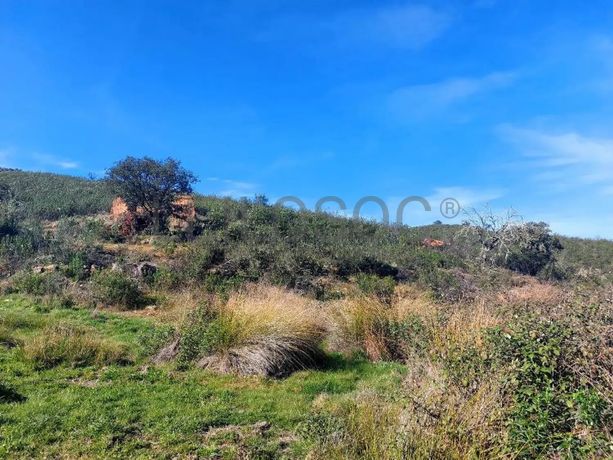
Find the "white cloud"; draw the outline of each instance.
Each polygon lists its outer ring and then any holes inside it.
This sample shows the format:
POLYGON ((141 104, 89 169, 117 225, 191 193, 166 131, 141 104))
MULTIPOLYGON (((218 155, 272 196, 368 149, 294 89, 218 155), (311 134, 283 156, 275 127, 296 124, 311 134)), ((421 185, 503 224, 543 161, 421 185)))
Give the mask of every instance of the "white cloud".
MULTIPOLYGON (((420 202, 414 201, 410 202, 405 208, 403 212, 403 223, 410 226, 431 224, 434 220, 440 220, 446 223, 460 223, 464 216, 461 208, 478 208, 483 205, 488 204, 505 195, 505 190, 473 187, 457 186, 435 188, 431 194, 424 197, 430 206, 431 211, 426 211, 420 202), (451 198, 459 203, 461 209, 454 208, 459 213, 452 218, 441 213, 441 207, 445 208, 444 200, 451 198)), ((398 209, 401 202, 405 197, 396 197, 388 197, 385 202, 388 207, 391 221, 396 221, 398 209)))
POLYGON ((601 138, 585 136, 576 132, 553 133, 532 129, 519 128, 511 125, 505 125, 498 128, 502 138, 516 146, 524 157, 528 159, 527 165, 532 171, 534 178, 556 188, 560 186, 569 187, 594 186, 603 194, 610 194, 613 189, 613 138, 601 138))
POLYGON ((325 18, 298 15, 282 16, 271 19, 255 37, 261 40, 299 40, 301 44, 316 45, 316 49, 321 53, 321 45, 330 49, 330 45, 351 46, 359 45, 362 53, 367 45, 379 45, 396 48, 416 50, 422 48, 443 34, 453 21, 452 15, 447 12, 424 5, 406 3, 401 5, 356 8, 346 9, 325 18))
POLYGON ((35 153, 31 155, 32 158, 43 165, 49 166, 58 167, 62 169, 76 169, 80 166, 77 162, 63 158, 59 158, 53 155, 46 154, 35 153))
POLYGON ((226 179, 215 177, 210 177, 206 179, 209 182, 220 184, 221 188, 212 192, 217 195, 226 197, 239 198, 249 196, 253 196, 257 193, 258 185, 254 183, 230 179, 226 179))
POLYGON ((395 6, 379 10, 372 14, 368 13, 356 21, 356 26, 360 27, 362 33, 368 34, 369 38, 394 46, 405 48, 421 48, 435 39, 443 33, 451 23, 451 18, 448 14, 435 10, 429 6, 408 4, 403 6, 395 6))
POLYGON ((453 106, 474 96, 510 86, 517 78, 517 74, 513 72, 495 72, 478 78, 455 78, 436 83, 406 86, 397 89, 388 96, 388 109, 395 115, 401 118, 424 118, 444 112, 453 106))
POLYGON ((482 189, 458 186, 454 186, 452 187, 440 187, 435 189, 434 192, 428 199, 432 207, 439 207, 441 202, 447 198, 452 198, 458 201, 462 208, 468 208, 486 204, 503 196, 505 192, 499 189, 482 189))

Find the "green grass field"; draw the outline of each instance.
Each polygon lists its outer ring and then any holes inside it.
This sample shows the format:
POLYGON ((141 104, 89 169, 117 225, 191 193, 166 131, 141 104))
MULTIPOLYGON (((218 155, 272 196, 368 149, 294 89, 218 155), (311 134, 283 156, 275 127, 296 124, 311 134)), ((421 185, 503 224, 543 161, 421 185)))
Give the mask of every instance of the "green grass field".
POLYGON ((105 337, 128 345, 134 357, 134 364, 124 365, 74 367, 63 365, 50 369, 37 370, 20 348, 0 347, 0 373, 2 381, 11 391, 5 390, 5 401, 0 404, 0 457, 22 458, 61 457, 113 457, 174 458, 178 456, 192 456, 234 458, 240 454, 255 458, 303 457, 309 448, 309 442, 300 434, 312 416, 314 404, 322 398, 340 398, 366 388, 385 394, 393 393, 401 381, 405 366, 391 363, 370 363, 361 359, 349 360, 333 354, 324 369, 298 372, 283 380, 217 375, 199 369, 179 370, 173 366, 152 366, 144 356, 143 339, 157 327, 151 320, 131 318, 109 313, 92 316, 90 311, 75 309, 56 310, 46 313, 24 298, 7 297, 0 300, 0 325, 22 343, 30 340, 49 324, 66 323, 92 328, 105 337))

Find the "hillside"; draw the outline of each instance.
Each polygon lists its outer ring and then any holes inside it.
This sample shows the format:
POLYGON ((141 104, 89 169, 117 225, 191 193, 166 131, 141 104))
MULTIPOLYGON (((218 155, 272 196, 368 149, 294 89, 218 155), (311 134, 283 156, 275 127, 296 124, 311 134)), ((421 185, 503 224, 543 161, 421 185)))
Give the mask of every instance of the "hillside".
POLYGON ((262 199, 244 200, 195 195, 197 220, 186 231, 156 232, 127 214, 113 222, 106 214, 114 197, 106 183, 61 175, 1 170, 0 184, 10 187, 12 196, 1 204, 0 231, 0 458, 58 457, 395 459, 414 458, 606 458, 610 453, 613 412, 611 328, 613 284, 613 241, 558 237, 541 224, 522 225, 505 256, 491 256, 490 232, 468 226, 441 225, 398 227, 267 205, 262 199), (424 243, 425 238, 445 241, 439 248, 424 243))
POLYGON ((34 218, 53 220, 69 216, 79 216, 104 212, 109 209, 113 196, 103 182, 76 177, 40 172, 30 172, 0 168, 0 185, 8 186, 14 193, 17 200, 23 204, 28 215, 34 218))
MULTIPOLYGON (((30 218, 36 219, 57 220, 68 217, 91 215, 108 212, 114 195, 105 182, 57 174, 0 169, 0 184, 10 187, 30 218)), ((394 241, 410 241, 414 247, 426 237, 451 242, 460 227, 452 225, 434 225, 397 229, 369 223, 355 223, 348 220, 327 215, 317 229, 318 238, 343 240, 339 233, 344 231, 352 233, 351 240, 346 241, 350 246, 359 245, 365 251, 373 251, 373 245, 383 246, 382 241, 388 246, 394 241)), ((564 249, 559 256, 563 264, 574 269, 596 269, 606 273, 613 273, 613 241, 586 239, 559 235, 564 249)), ((211 231, 250 223, 247 217, 252 206, 245 202, 211 196, 195 195, 198 214, 204 216, 204 227, 211 231)), ((276 210, 268 208, 266 213, 289 222, 289 216, 294 227, 290 233, 297 239, 308 236, 303 233, 316 217, 313 213, 295 213, 288 210, 276 210)), ((400 262, 396 256, 386 262, 396 264, 400 262)), ((266 225, 264 216, 259 223, 266 225)))

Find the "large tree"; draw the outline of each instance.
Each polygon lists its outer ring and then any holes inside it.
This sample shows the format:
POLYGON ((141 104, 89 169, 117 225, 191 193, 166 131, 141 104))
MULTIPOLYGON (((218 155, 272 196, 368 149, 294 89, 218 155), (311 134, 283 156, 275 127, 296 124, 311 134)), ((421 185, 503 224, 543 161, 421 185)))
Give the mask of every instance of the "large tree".
POLYGON ((182 167, 179 161, 169 158, 163 161, 159 161, 148 157, 138 158, 130 156, 118 162, 111 168, 107 170, 106 178, 126 202, 129 208, 133 210, 141 208, 151 220, 152 224, 156 231, 165 231, 168 218, 173 214, 173 203, 179 195, 187 194, 192 192, 192 186, 197 180, 195 175, 182 167))

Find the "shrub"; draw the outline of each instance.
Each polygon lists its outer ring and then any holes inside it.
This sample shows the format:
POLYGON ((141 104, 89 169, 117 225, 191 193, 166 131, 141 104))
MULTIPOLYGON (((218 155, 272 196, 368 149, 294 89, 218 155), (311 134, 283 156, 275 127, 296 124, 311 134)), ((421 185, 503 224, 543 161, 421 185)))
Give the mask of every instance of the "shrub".
POLYGON ((365 294, 374 296, 383 302, 390 303, 392 299, 396 285, 393 278, 388 276, 381 278, 375 275, 370 275, 363 273, 359 273, 356 280, 361 291, 365 294))
POLYGON ((102 270, 95 273, 92 279, 92 288, 97 301, 130 309, 138 308, 143 305, 145 299, 138 285, 135 281, 118 271, 108 270, 102 270))
POLYGON ((125 364, 131 362, 132 358, 124 345, 101 337, 92 329, 78 327, 67 323, 48 326, 39 334, 26 343, 23 350, 26 357, 31 360, 37 369, 45 369, 64 364, 74 367, 79 367, 93 365, 125 364))
POLYGON ((64 271, 66 276, 76 281, 83 281, 89 276, 89 272, 86 255, 82 253, 76 253, 70 258, 68 263, 64 271))
POLYGON ((589 445, 590 438, 578 434, 595 428, 600 429, 608 423, 605 416, 606 403, 599 394, 572 372, 565 361, 577 355, 571 331, 563 322, 524 317, 503 331, 499 329, 493 331, 492 340, 496 347, 498 359, 508 365, 509 388, 513 401, 509 422, 509 445, 519 457, 528 458, 553 455, 562 451, 573 457, 594 447, 589 445))
POLYGON ((555 277, 559 276, 559 272, 554 269, 557 253, 563 248, 559 239, 551 233, 548 225, 544 223, 538 223, 530 222, 520 226, 515 236, 510 249, 504 260, 504 266, 512 270, 520 273, 534 276, 547 270, 548 277, 555 277))
POLYGON ((27 294, 39 296, 50 295, 57 295, 62 293, 66 286, 66 279, 58 272, 47 272, 39 273, 28 272, 17 275, 13 281, 13 287, 17 292, 27 294))
POLYGON ((172 290, 176 289, 180 285, 183 280, 179 269, 162 266, 159 266, 153 276, 153 285, 156 289, 167 290, 172 290))

